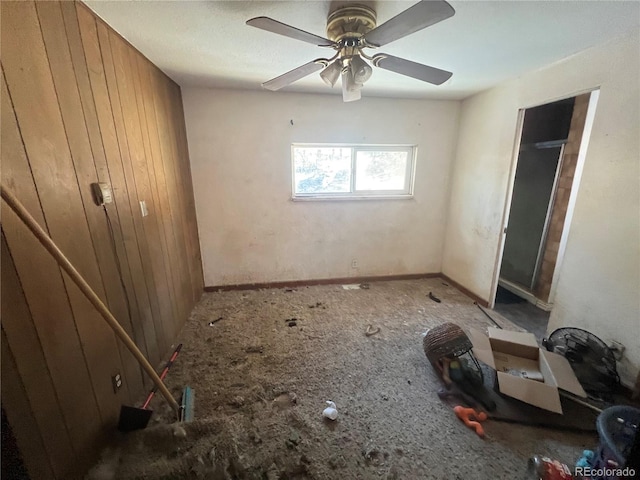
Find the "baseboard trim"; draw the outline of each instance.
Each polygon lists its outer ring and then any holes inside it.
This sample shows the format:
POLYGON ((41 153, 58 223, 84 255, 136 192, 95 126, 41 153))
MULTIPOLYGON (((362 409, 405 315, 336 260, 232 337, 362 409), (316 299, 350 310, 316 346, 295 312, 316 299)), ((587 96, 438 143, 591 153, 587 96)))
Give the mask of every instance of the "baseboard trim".
POLYGON ((293 288, 320 285, 345 284, 352 284, 385 281, 408 280, 435 278, 440 278, 454 287, 480 305, 488 308, 489 304, 487 300, 483 299, 443 273, 420 273, 418 274, 412 274, 351 277, 318 279, 287 281, 224 285, 214 286, 205 286, 203 291, 210 292, 225 291, 248 290, 270 289, 277 288, 293 288))
POLYGON ((466 295, 472 299, 478 304, 486 308, 490 307, 489 306, 489 302, 477 295, 446 275, 441 272, 440 277, 446 282, 452 285, 466 295))
POLYGON ((389 275, 383 276, 368 276, 302 280, 275 282, 271 282, 212 286, 205 286, 204 290, 208 292, 242 290, 251 290, 281 288, 292 288, 319 285, 344 284, 353 284, 383 281, 410 280, 432 278, 437 278, 442 275, 439 273, 422 273, 418 274, 389 275))

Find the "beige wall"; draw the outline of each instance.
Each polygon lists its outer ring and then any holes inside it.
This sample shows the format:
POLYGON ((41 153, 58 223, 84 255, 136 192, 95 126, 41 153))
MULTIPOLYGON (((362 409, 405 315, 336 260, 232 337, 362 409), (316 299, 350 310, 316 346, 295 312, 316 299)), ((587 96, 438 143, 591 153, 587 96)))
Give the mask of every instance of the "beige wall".
POLYGON ((578 190, 563 261, 558 265, 559 271, 549 329, 565 326, 585 327, 606 341, 617 339, 627 346, 627 353, 619 366, 624 382, 631 385, 640 364, 640 261, 639 148, 640 104, 639 30, 636 30, 610 43, 588 50, 539 71, 533 72, 465 100, 462 105, 459 138, 451 186, 451 196, 443 259, 443 272, 483 298, 488 299, 493 295, 493 282, 498 254, 516 130, 518 109, 548 102, 598 88, 600 92, 580 185, 578 190))
POLYGON ((186 121, 206 286, 359 276, 440 272, 449 178, 457 131, 459 102, 371 99, 345 105, 339 95, 320 95, 197 89, 183 89, 186 121), (411 200, 292 202, 291 197, 291 171, 290 148, 292 142, 394 143, 418 145, 415 198, 411 200), (357 259, 358 269, 351 268, 352 259, 357 259))

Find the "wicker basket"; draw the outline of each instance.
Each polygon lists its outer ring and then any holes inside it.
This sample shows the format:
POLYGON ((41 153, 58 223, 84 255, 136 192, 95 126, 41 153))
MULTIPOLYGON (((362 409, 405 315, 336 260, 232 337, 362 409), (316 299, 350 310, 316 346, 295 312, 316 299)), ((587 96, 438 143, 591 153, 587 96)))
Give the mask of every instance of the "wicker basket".
POLYGON ((472 344, 465 332, 457 325, 451 323, 445 323, 429 329, 423 341, 424 352, 431 363, 436 369, 441 370, 439 360, 443 357, 457 357, 469 352, 472 348, 472 344))
POLYGON ((473 373, 477 381, 481 384, 483 381, 483 373, 477 360, 471 351, 473 346, 470 340, 466 334, 458 325, 451 323, 444 323, 429 330, 425 336, 423 342, 424 353, 440 377, 442 377, 443 368, 440 360, 444 357, 455 358, 464 357, 470 360, 466 363, 473 373))

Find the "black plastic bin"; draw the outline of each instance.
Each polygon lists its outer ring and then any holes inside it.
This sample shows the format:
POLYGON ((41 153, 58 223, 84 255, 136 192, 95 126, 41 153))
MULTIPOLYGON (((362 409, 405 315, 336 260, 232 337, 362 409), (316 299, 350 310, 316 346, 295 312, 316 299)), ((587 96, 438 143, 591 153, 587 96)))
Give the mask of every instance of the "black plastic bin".
MULTIPOLYGON (((629 406, 618 405, 603 410, 597 418, 596 425, 600 442, 594 457, 591 463, 594 470, 612 470, 621 469, 625 466, 636 435, 640 425, 640 409, 629 406)), ((618 480, 619 476, 591 476, 592 480, 618 480)))

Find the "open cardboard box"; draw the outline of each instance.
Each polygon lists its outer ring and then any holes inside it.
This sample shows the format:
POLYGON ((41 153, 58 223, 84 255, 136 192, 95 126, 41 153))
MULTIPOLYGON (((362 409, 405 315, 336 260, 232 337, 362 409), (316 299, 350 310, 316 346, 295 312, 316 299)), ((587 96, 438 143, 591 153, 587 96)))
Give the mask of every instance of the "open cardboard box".
POLYGON ((529 333, 515 332, 489 327, 489 336, 475 329, 471 329, 470 336, 473 346, 473 352, 476 358, 496 370, 499 392, 522 401, 550 411, 562 414, 559 388, 581 397, 587 396, 565 357, 539 348, 534 335, 529 333))

